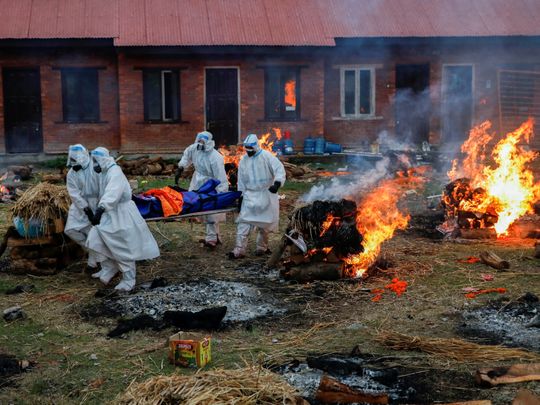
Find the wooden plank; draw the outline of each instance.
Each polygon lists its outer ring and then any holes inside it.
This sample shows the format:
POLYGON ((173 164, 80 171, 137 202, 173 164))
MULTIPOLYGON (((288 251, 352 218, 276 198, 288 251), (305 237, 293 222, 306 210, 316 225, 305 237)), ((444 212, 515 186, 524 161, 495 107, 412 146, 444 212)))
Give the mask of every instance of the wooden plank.
POLYGON ((53 237, 49 236, 50 237, 32 238, 28 239, 22 238, 14 238, 12 237, 7 239, 7 246, 10 247, 25 246, 42 245, 49 244, 53 243, 53 237))
POLYGON ((477 370, 476 375, 476 380, 478 384, 482 386, 491 387, 502 384, 506 384, 530 381, 536 381, 540 380, 540 363, 534 363, 530 364, 517 364, 507 367, 486 368, 477 370))

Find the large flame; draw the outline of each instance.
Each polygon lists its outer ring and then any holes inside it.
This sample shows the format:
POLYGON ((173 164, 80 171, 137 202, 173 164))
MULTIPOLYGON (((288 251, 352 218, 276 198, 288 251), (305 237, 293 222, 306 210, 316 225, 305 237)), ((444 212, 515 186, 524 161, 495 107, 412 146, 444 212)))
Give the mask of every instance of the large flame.
POLYGON ((532 171, 527 168, 528 164, 536 158, 537 153, 526 150, 519 145, 520 141, 528 144, 533 133, 534 120, 531 118, 514 131, 508 134, 495 145, 491 151, 492 165, 487 163, 486 148, 494 136, 486 132, 491 128, 491 124, 487 121, 472 129, 469 138, 462 146, 462 152, 467 155, 458 171, 458 162, 454 160, 453 169, 448 174, 452 180, 461 177, 470 178, 472 188, 478 188, 483 191, 477 194, 472 200, 463 201, 459 208, 466 211, 481 212, 495 211, 498 218, 494 226, 498 236, 506 235, 511 224, 531 210, 533 205, 540 197, 540 183, 536 183, 532 171))
POLYGON ((284 99, 286 106, 290 106, 293 111, 296 110, 296 81, 292 79, 286 82, 284 87, 285 95, 284 99))
POLYGON ((350 256, 345 259, 347 273, 352 277, 361 277, 376 260, 380 252, 382 243, 392 237, 397 229, 405 229, 410 217, 399 209, 398 203, 407 190, 415 189, 421 186, 425 180, 420 176, 428 169, 421 167, 416 169, 410 169, 405 173, 398 173, 397 177, 384 180, 362 200, 357 211, 356 222, 357 228, 362 235, 364 251, 359 254, 350 256))

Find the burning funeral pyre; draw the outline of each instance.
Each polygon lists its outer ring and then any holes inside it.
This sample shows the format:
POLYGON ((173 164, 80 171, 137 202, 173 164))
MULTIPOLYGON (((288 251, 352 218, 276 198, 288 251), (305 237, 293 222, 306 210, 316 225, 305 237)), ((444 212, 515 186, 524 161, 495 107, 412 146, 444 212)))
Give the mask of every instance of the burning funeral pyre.
POLYGON ((269 260, 268 264, 273 267, 282 257, 285 270, 281 272, 284 278, 305 281, 317 279, 329 280, 364 277, 369 268, 375 264, 379 256, 382 243, 392 237, 397 229, 405 229, 410 218, 399 205, 401 199, 407 191, 417 189, 423 185, 426 167, 418 167, 398 172, 393 178, 384 179, 375 187, 360 197, 353 195, 340 201, 318 201, 294 211, 280 247, 269 260))
POLYGON ((454 160, 452 168, 448 175, 452 182, 447 185, 442 198, 442 204, 446 212, 446 222, 438 228, 445 234, 466 234, 471 230, 485 230, 484 233, 499 236, 508 235, 511 225, 528 213, 532 213, 534 204, 540 199, 540 182, 535 182, 533 172, 526 166, 537 157, 537 153, 525 149, 521 144, 528 144, 533 133, 533 120, 529 119, 518 128, 501 139, 493 146, 495 135, 490 133, 491 123, 486 121, 471 130, 468 140, 462 145, 461 150, 465 157, 462 161, 454 160))

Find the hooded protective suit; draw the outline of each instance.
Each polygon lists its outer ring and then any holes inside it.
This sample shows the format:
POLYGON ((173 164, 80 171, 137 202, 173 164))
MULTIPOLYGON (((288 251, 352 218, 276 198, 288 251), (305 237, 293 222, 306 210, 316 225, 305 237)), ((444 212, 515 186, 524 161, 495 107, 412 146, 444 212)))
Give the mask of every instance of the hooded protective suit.
MULTIPOLYGON (((71 168, 67 174, 67 189, 72 201, 68 214, 66 225, 64 231, 69 237, 80 245, 84 247, 87 239, 88 234, 91 228, 91 224, 85 209, 89 209, 94 213, 97 207, 98 191, 98 181, 97 176, 92 167, 89 154, 85 147, 79 144, 69 146, 67 166, 71 168), (74 168, 80 166, 79 170, 75 170, 74 168)), ((88 264, 91 267, 97 267, 97 263, 101 261, 94 252, 89 251, 88 264)))
MULTIPOLYGON (((212 134, 207 131, 197 133, 195 143, 186 148, 178 165, 179 168, 186 169, 192 165, 194 166, 194 173, 190 183, 189 190, 198 190, 208 179, 216 179, 221 182, 216 188, 216 192, 224 192, 228 191, 228 181, 224 166, 224 161, 223 157, 219 152, 214 149, 215 145, 212 134)), ((225 214, 218 214, 214 215, 206 216, 206 242, 215 245, 219 239, 219 222, 225 221, 225 214)))
POLYGON ((135 286, 135 261, 155 258, 159 256, 159 248, 148 227, 131 198, 131 189, 127 179, 120 168, 109 154, 107 149, 101 147, 91 151, 95 169, 98 164, 102 172, 98 174, 99 182, 99 196, 96 214, 103 212, 100 222, 91 228, 86 245, 88 249, 99 253, 107 258, 101 263, 102 271, 93 275, 106 284, 110 281, 118 271, 122 272, 123 280, 115 289, 129 291, 135 286))
POLYGON ((243 199, 240 213, 237 222, 238 222, 236 246, 233 252, 235 257, 245 255, 250 231, 254 227, 258 228, 257 241, 257 253, 262 253, 268 250, 268 236, 269 232, 277 231, 279 223, 279 198, 276 192, 272 193, 268 190, 275 182, 279 182, 281 186, 285 183, 286 173, 283 165, 280 160, 269 152, 260 148, 259 141, 256 135, 250 134, 244 142, 244 146, 253 148, 256 153, 252 156, 244 155, 239 164, 238 175, 238 190, 242 192, 243 199))

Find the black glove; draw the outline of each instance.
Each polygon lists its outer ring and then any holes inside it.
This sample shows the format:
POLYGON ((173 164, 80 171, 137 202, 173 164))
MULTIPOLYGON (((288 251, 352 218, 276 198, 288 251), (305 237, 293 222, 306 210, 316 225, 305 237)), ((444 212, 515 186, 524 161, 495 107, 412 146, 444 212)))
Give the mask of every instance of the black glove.
POLYGON ((85 209, 84 207, 84 212, 88 218, 89 222, 92 222, 94 214, 93 213, 90 207, 86 207, 85 209))
POLYGON ((275 181, 273 185, 268 189, 270 192, 274 194, 277 193, 277 192, 281 186, 281 182, 277 181, 275 181))
POLYGON ((243 200, 243 196, 241 195, 238 199, 238 208, 240 212, 241 209, 243 200))
POLYGON ((179 179, 181 176, 183 172, 184 168, 182 167, 178 167, 175 172, 175 184, 178 185, 179 179))
POLYGON ((105 211, 106 210, 102 207, 98 207, 93 217, 92 222, 91 220, 93 226, 99 225, 101 220, 102 215, 105 211))

